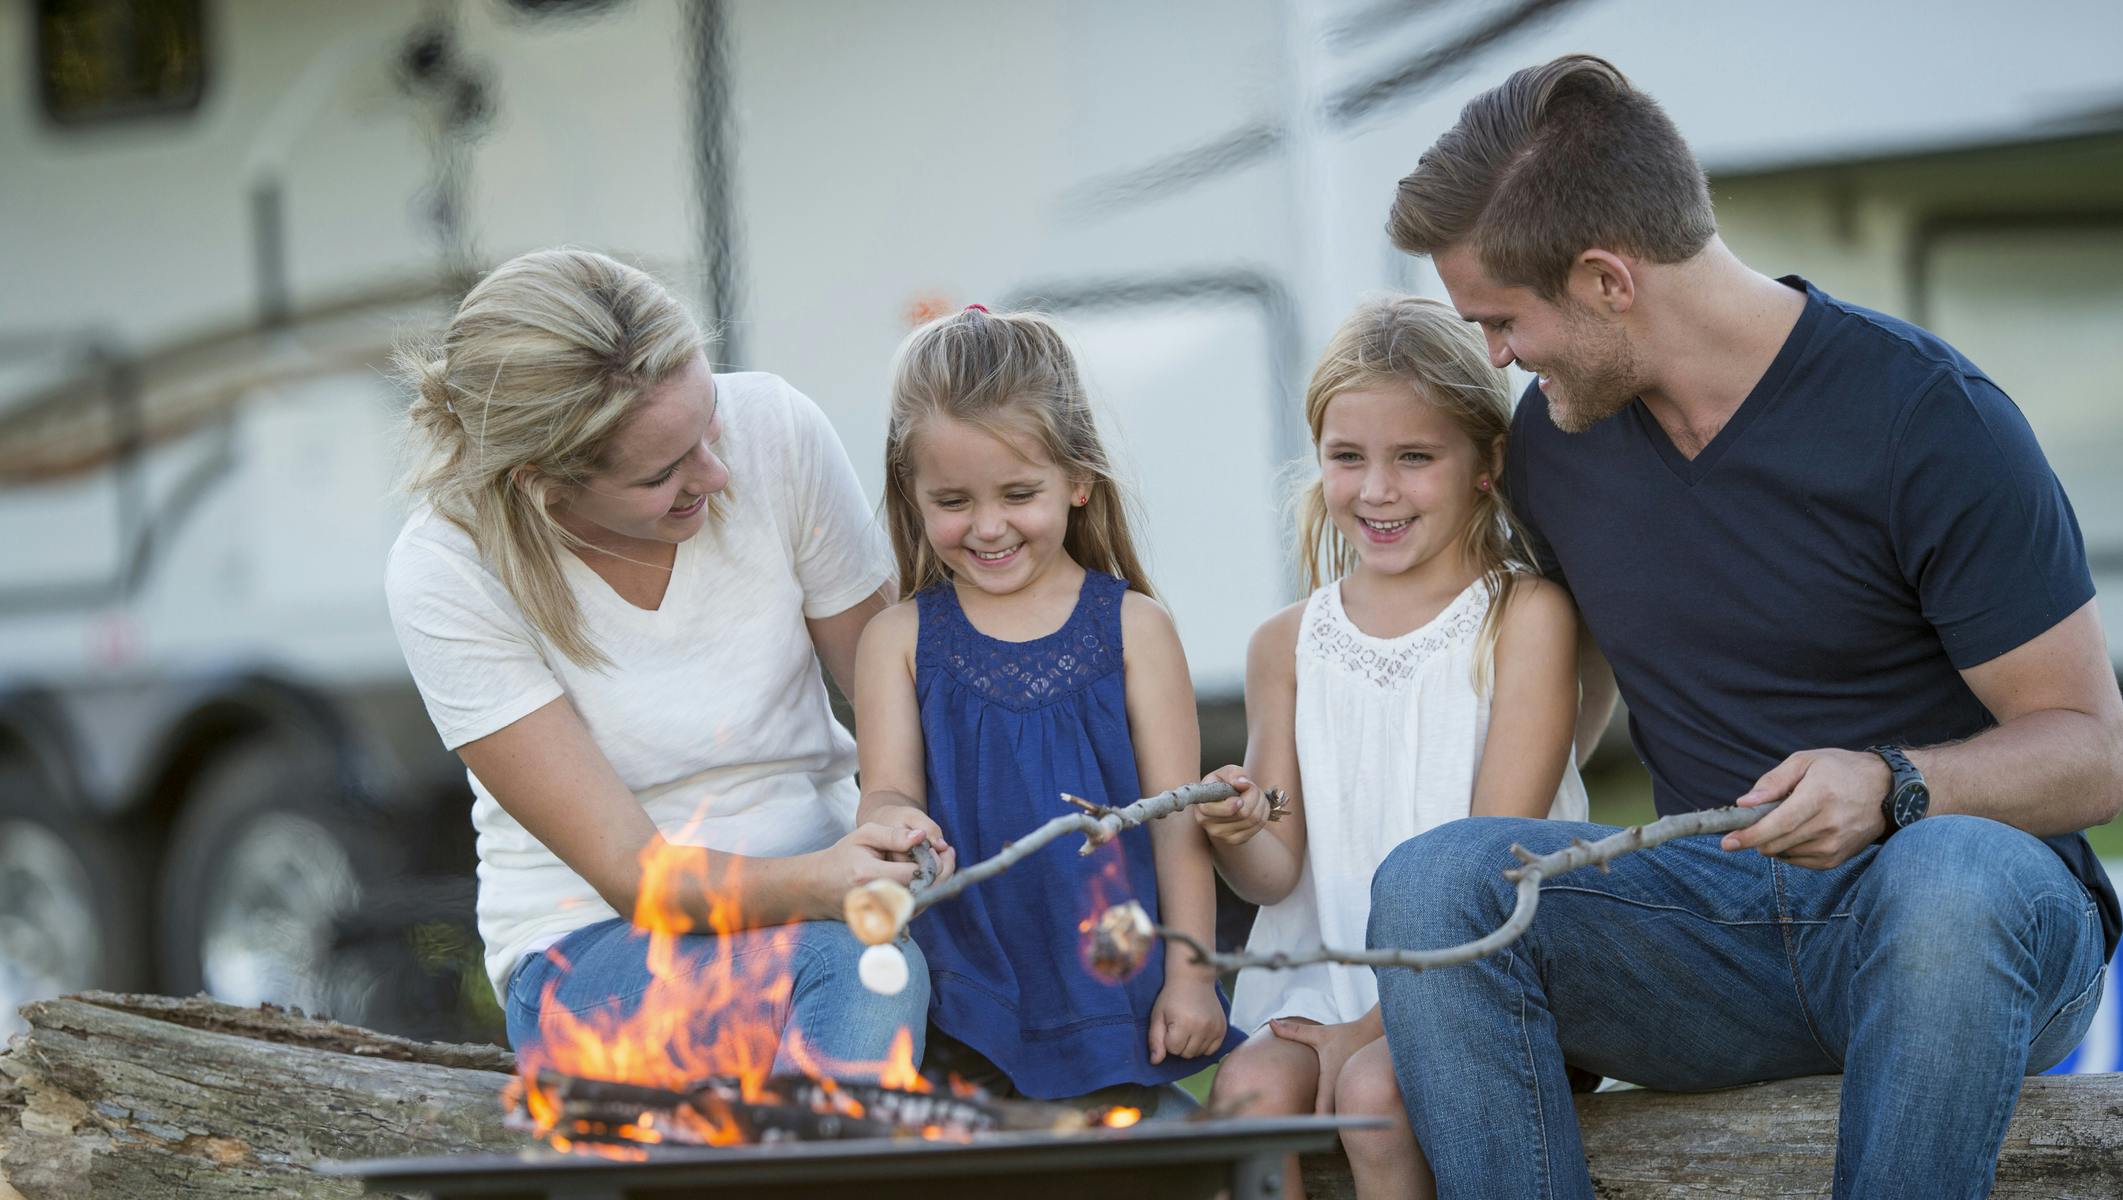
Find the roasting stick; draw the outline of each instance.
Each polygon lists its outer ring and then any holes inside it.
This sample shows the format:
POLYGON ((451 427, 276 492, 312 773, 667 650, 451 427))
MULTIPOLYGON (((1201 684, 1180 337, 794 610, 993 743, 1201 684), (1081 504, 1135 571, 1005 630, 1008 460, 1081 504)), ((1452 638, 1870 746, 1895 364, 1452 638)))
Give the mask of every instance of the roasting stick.
POLYGON ((1134 901, 1116 907, 1133 913, 1108 912, 1097 923, 1090 957, 1093 964, 1113 964, 1108 977, 1126 978, 1146 960, 1153 934, 1188 946, 1196 961, 1224 973, 1251 967, 1285 969, 1320 963, 1422 970, 1467 963, 1497 953, 1512 944, 1530 927, 1535 915, 1542 881, 1588 866, 1605 867, 1618 857, 1683 837, 1730 832, 1749 827, 1779 806, 1774 802, 1751 808, 1731 807, 1673 815, 1590 842, 1574 838, 1569 846, 1546 855, 1536 855, 1515 844, 1511 849, 1522 865, 1502 871, 1518 887, 1514 911, 1498 928, 1476 940, 1447 948, 1421 951, 1388 948, 1356 950, 1326 948, 1302 954, 1275 953, 1263 955, 1219 954, 1184 932, 1152 924, 1134 901))
MULTIPOLYGON (((1081 810, 1055 817, 985 861, 965 867, 940 884, 934 882, 938 865, 933 851, 924 843, 913 848, 917 871, 910 886, 890 880, 874 880, 849 891, 844 902, 844 917, 853 934, 870 948, 863 955, 861 973, 867 987, 890 994, 903 987, 906 971, 904 959, 892 945, 916 914, 1002 872, 1058 838, 1077 832, 1085 838, 1078 854, 1087 855, 1128 828, 1183 811, 1192 805, 1227 800, 1237 793, 1228 783, 1212 780, 1184 785, 1120 808, 1104 806, 1064 793, 1061 800, 1081 810)), ((1266 792, 1271 820, 1280 820, 1287 808, 1285 792, 1271 788, 1266 792)))
MULTIPOLYGON (((1470 943, 1434 950, 1324 948, 1306 954, 1221 954, 1181 931, 1153 924, 1133 899, 1096 914, 1087 935, 1087 959, 1098 973, 1112 980, 1126 979, 1140 969, 1159 936, 1189 947, 1197 961, 1225 973, 1249 967, 1284 969, 1319 963, 1421 970, 1467 963, 1499 952, 1521 937, 1534 920, 1541 882, 1587 866, 1604 867, 1614 859, 1682 837, 1726 833, 1749 827, 1779 806, 1773 803, 1751 808, 1732 807, 1673 815, 1589 843, 1577 838, 1566 848, 1542 856, 1513 845, 1520 866, 1502 871, 1518 887, 1514 910, 1498 928, 1470 943)), ((918 912, 1004 870, 1048 842, 1073 830, 1085 833, 1084 855, 1125 828, 1179 811, 1191 805, 1229 798, 1234 792, 1227 784, 1213 781, 1187 785, 1120 809, 1104 808, 1067 795, 1064 799, 1086 811, 1055 818, 997 855, 931 887, 937 865, 925 846, 916 847, 917 871, 912 888, 882 879, 849 891, 844 912, 852 931, 871 948, 864 955, 866 985, 875 969, 885 983, 892 980, 882 963, 896 961, 898 986, 905 985, 905 961, 890 944, 918 912)), ((1282 817, 1287 803, 1279 789, 1270 789, 1271 821, 1282 817)))

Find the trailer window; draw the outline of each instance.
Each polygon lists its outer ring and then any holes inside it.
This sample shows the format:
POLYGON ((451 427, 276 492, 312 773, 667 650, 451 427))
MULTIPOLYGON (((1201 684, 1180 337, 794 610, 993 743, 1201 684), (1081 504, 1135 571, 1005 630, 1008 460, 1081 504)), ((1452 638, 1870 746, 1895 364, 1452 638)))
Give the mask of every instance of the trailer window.
POLYGON ((202 0, 37 0, 36 48, 41 97, 46 114, 55 123, 68 126, 90 125, 139 117, 190 112, 198 107, 204 92, 205 75, 202 0))

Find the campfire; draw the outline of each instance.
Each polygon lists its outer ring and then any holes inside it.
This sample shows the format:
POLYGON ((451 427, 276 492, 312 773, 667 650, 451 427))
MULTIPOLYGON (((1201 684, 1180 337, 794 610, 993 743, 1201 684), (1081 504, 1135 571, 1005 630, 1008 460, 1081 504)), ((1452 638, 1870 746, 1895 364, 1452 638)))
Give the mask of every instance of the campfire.
MULTIPOLYGON (((872 1200, 931 1200, 943 1176, 973 1194, 1008 1194, 1017 1200, 1097 1194, 1102 1200, 1273 1195, 1286 1154, 1328 1149, 1345 1120, 1327 1117, 1244 1119, 1209 1113, 1181 1121, 1146 1121, 1134 1107, 1088 1107, 990 1096, 956 1078, 932 1082, 916 1070, 911 1032, 902 1030, 882 1063, 826 1062, 780 1021, 794 987, 787 954, 760 954, 702 964, 682 961, 682 934, 734 935, 746 928, 729 879, 706 879, 701 857, 676 848, 643 861, 642 907, 634 919, 650 939, 651 987, 625 1016, 569 1012, 549 990, 541 1009, 540 1044, 518 1055, 521 1073, 506 1095, 511 1126, 530 1132, 558 1153, 352 1162, 332 1168, 382 1191, 425 1191, 439 1200, 472 1195, 673 1197, 702 1191, 841 1198, 858 1188, 872 1200), (668 898, 686 891, 718 897, 705 930, 670 923, 668 898), (777 1052, 797 1073, 775 1073, 777 1052)), ((858 889, 847 897, 847 923, 868 946, 861 979, 876 992, 897 992, 907 973, 894 945, 916 913, 996 874, 1054 838, 1080 832, 1088 856, 1126 827, 1233 794, 1222 784, 1203 782, 1114 810, 1064 797, 1075 810, 938 884, 931 856, 910 888, 894 884, 858 889)), ((1080 928, 1083 967, 1108 982, 1122 982, 1140 969, 1164 933, 1132 899, 1107 897, 1120 879, 1099 876, 1080 928)))
POLYGON ((511 1124, 541 1136, 558 1149, 631 1150, 617 1157, 642 1157, 652 1145, 718 1146, 885 1137, 904 1137, 964 1142, 980 1134, 1009 1131, 1066 1134, 1098 1127, 1123 1129, 1140 1121, 1141 1111, 1124 1105, 1085 1109, 1067 1105, 994 1098, 963 1084, 948 1091, 920 1090, 797 1075, 770 1077, 762 1088, 748 1090, 732 1078, 711 1079, 681 1091, 564 1076, 548 1072, 512 1092, 511 1124))
MULTIPOLYGON (((571 1012, 549 988, 541 1009, 540 1043, 520 1054, 520 1073, 503 1097, 510 1123, 559 1151, 640 1162, 660 1146, 716 1147, 888 1137, 962 1142, 997 1132, 1073 1133, 1134 1125, 1143 1114, 1131 1107, 1101 1106, 1091 1108, 993 1097, 956 1077, 935 1084, 916 1069, 911 1031, 902 1029, 881 1063, 829 1062, 806 1045, 800 1030, 783 1031, 781 1017, 793 988, 789 950, 698 963, 684 958, 680 937, 695 931, 665 898, 690 887, 715 897, 709 931, 728 936, 745 928, 732 880, 702 878, 699 857, 667 846, 644 856, 641 901, 634 920, 649 939, 650 986, 626 1016, 571 1012), (780 1049, 799 1073, 769 1074, 780 1049)), ((1134 973, 1153 939, 1141 910, 1132 904, 1103 911, 1120 917, 1085 921, 1085 962, 1104 978, 1119 979, 1134 973)))

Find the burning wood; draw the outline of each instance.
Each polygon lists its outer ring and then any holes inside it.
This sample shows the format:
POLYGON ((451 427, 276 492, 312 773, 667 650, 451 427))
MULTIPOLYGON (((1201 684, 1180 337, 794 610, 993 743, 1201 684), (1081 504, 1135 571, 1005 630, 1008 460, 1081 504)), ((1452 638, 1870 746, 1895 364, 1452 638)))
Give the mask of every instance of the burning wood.
POLYGON ((542 1138, 563 1151, 581 1148, 599 1152, 632 1149, 636 1158, 651 1144, 706 1146, 898 1136, 961 1141, 989 1132, 1069 1133, 1095 1127, 1124 1128, 1140 1120, 1141 1111, 1123 1106, 1088 1110, 1064 1104, 998 1099, 963 1083, 947 1091, 907 1089, 800 1075, 776 1075, 754 1090, 735 1077, 712 1078, 681 1090, 581 1078, 545 1070, 531 1083, 510 1089, 508 1126, 542 1138))

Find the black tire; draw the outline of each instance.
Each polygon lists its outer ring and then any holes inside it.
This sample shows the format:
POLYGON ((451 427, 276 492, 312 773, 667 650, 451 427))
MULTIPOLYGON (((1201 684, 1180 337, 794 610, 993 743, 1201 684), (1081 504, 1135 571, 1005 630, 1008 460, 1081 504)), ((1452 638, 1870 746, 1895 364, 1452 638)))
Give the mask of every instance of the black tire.
POLYGON ((270 1002, 394 1032, 406 1027, 392 952, 404 949, 384 939, 347 952, 340 931, 365 905, 390 894, 403 871, 418 829, 391 830, 344 793, 333 756, 322 749, 289 740, 260 737, 219 751, 194 779, 163 864, 158 938, 165 986, 180 995, 202 990, 241 1005, 270 1002))
POLYGON ((0 750, 0 1028, 13 1021, 15 1006, 32 999, 92 988, 123 991, 143 988, 153 975, 146 926, 146 880, 150 875, 146 839, 128 824, 80 813, 67 804, 51 781, 22 758, 0 750))

